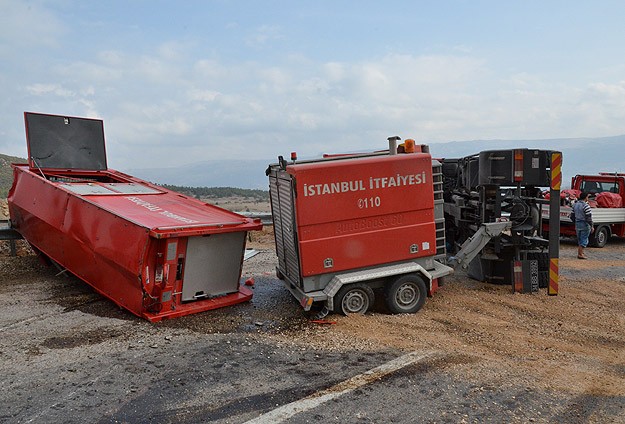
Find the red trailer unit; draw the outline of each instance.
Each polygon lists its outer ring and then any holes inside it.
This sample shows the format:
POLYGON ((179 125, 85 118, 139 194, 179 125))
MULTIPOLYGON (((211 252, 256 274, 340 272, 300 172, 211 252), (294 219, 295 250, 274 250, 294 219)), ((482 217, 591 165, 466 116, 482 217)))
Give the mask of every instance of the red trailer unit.
POLYGON ((414 312, 422 306, 426 296, 435 292, 440 278, 453 271, 444 264, 445 256, 441 165, 427 153, 389 154, 385 152, 362 155, 348 155, 308 161, 281 162, 270 166, 268 170, 278 265, 278 275, 307 311, 314 302, 324 302, 327 311, 335 310, 345 313, 364 313, 374 302, 374 289, 382 289, 391 312, 414 312))
POLYGON ((239 284, 246 240, 247 231, 261 229, 260 220, 253 220, 107 168, 105 150, 103 124, 101 120, 29 113, 25 113, 25 119, 29 159, 28 165, 13 165, 14 179, 8 198, 12 226, 40 253, 77 276, 120 306, 137 315, 153 322, 248 301, 252 295, 250 290, 239 284))

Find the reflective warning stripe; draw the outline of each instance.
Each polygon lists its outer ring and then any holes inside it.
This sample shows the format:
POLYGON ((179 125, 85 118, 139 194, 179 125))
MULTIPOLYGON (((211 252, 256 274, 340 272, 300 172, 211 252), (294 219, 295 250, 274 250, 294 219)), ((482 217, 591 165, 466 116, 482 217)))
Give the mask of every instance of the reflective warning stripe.
POLYGON ((553 152, 551 160, 551 189, 556 190, 560 190, 561 186, 562 178, 561 168, 562 162, 562 154, 559 152, 553 152))
POLYGON ((522 293, 523 293, 523 278, 522 265, 520 261, 514 261, 513 263, 514 283, 513 288, 513 292, 522 293))
POLYGON ((548 295, 557 295, 559 287, 559 259, 555 258, 550 259, 550 269, 549 278, 548 295))
POLYGON ((523 150, 517 148, 514 152, 514 181, 522 181, 523 179, 523 164, 524 154, 523 150))

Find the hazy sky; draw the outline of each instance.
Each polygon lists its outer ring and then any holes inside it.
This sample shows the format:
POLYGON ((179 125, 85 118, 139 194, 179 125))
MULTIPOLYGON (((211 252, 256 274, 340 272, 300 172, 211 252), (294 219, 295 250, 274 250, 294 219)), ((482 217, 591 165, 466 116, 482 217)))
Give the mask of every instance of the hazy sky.
POLYGON ((37 1, 0 0, 0 153, 26 157, 23 111, 98 118, 104 119, 109 168, 121 169, 179 165, 212 159, 272 159, 296 150, 302 158, 328 152, 383 148, 388 135, 416 138, 421 143, 484 139, 528 139, 607 136, 625 134, 625 1, 388 1, 210 1, 73 1, 69 0, 37 1))

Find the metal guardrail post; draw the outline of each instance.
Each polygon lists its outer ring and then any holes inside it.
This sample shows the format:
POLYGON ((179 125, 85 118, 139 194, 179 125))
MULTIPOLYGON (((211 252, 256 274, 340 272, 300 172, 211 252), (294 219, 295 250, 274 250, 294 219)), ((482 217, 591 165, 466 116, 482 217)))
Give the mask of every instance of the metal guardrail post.
POLYGON ((0 240, 4 240, 9 241, 10 251, 11 256, 16 256, 17 254, 16 244, 15 240, 23 238, 20 234, 9 226, 9 220, 3 218, 0 222, 0 240))

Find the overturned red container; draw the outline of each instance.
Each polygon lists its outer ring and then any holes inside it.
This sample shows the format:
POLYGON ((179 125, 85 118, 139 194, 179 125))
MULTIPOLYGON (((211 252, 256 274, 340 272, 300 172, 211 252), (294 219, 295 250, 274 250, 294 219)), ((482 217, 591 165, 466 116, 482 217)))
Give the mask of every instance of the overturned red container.
POLYGON ((8 198, 12 226, 42 255, 74 274, 120 306, 137 315, 153 322, 236 304, 251 299, 253 292, 239 283, 244 255, 247 231, 262 229, 261 221, 248 218, 107 168, 102 120, 32 113, 26 112, 25 118, 29 165, 13 165, 14 179, 8 198))

